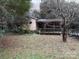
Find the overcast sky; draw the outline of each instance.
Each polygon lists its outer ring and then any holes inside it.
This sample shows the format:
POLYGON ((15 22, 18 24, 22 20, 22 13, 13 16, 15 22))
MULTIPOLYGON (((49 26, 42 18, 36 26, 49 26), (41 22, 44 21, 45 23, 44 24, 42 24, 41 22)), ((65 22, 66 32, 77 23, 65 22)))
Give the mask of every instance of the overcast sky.
POLYGON ((32 9, 37 10, 41 9, 40 8, 40 4, 41 0, 32 0, 32 9))

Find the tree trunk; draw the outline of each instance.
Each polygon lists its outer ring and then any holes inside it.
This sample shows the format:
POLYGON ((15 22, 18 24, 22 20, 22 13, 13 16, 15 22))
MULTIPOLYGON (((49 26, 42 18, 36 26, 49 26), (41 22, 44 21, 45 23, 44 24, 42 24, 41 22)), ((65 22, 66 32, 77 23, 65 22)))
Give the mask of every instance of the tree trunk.
POLYGON ((63 20, 64 20, 63 23, 63 31, 62 36, 63 42, 67 42, 67 30, 65 21, 65 17, 63 20))
POLYGON ((67 33, 66 28, 63 28, 63 32, 62 36, 63 38, 63 42, 67 42, 67 33))

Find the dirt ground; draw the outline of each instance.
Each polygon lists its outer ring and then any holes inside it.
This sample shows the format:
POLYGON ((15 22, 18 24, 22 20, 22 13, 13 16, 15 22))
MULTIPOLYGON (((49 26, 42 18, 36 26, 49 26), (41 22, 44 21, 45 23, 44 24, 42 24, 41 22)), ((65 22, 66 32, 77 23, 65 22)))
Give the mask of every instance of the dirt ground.
POLYGON ((0 59, 79 59, 79 40, 74 38, 68 37, 67 41, 65 44, 62 40, 62 36, 60 35, 38 35, 34 34, 32 35, 12 35, 6 36, 0 40, 0 59))

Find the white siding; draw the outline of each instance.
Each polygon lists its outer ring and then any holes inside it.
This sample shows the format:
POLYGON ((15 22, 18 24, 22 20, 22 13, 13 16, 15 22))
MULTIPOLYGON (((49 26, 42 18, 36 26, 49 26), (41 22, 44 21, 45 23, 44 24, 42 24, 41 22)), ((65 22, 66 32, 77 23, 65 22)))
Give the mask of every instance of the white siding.
POLYGON ((29 23, 29 28, 31 31, 35 31, 36 29, 36 19, 31 19, 30 22, 32 23, 29 23))

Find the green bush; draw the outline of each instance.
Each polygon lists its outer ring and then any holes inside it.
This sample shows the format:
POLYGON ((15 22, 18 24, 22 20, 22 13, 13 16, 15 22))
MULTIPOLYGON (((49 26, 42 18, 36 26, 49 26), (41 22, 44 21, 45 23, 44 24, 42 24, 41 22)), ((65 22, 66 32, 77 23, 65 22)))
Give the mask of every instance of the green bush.
POLYGON ((5 30, 0 29, 0 37, 3 37, 4 33, 5 35, 5 30))
POLYGON ((16 28, 15 28, 11 31, 14 33, 23 34, 25 34, 28 33, 26 34, 30 33, 30 30, 26 29, 21 28, 23 27, 18 27, 16 28))

